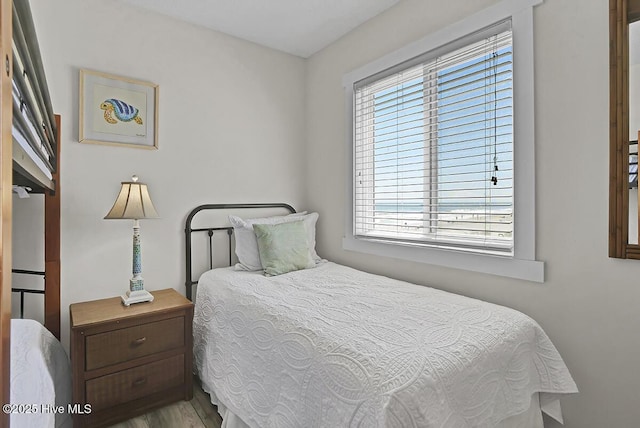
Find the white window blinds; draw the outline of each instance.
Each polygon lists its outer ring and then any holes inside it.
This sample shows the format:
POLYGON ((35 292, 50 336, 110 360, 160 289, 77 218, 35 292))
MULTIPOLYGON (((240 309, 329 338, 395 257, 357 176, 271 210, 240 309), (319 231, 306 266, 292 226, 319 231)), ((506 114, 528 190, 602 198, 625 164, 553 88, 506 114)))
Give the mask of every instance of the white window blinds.
POLYGON ((354 235, 358 238, 513 255, 513 95, 512 40, 510 21, 505 21, 360 81, 354 85, 354 235))

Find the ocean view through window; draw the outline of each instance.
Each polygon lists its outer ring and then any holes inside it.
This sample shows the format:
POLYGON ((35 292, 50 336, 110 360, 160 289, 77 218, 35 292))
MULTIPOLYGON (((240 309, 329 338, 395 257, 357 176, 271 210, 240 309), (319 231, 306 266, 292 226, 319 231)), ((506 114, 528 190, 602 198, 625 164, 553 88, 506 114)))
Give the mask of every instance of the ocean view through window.
POLYGON ((514 173, 513 150, 513 53, 510 21, 505 21, 456 42, 354 83, 354 232, 359 238, 509 255, 513 254, 514 173))

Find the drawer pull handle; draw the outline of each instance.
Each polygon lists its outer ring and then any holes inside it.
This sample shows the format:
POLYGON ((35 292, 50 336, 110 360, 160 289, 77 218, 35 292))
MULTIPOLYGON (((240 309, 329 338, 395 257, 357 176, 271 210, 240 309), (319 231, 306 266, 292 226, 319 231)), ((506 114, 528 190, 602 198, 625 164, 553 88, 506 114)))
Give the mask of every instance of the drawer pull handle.
POLYGON ((147 378, 145 377, 143 377, 135 380, 132 385, 135 387, 143 385, 147 382, 147 378))
POLYGON ((132 342, 132 345, 137 346, 139 346, 146 342, 146 337, 142 337, 137 339, 132 342))

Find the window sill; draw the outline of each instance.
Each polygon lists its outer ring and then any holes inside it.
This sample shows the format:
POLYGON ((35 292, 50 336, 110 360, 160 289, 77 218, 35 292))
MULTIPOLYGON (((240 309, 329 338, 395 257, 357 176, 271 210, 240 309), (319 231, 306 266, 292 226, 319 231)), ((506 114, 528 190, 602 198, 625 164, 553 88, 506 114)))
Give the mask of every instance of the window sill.
POLYGON ((520 279, 542 283, 544 282, 544 262, 533 260, 518 259, 514 257, 472 253, 452 250, 424 247, 403 246, 391 243, 375 242, 359 239, 350 236, 343 238, 343 246, 345 250, 429 264, 520 279))

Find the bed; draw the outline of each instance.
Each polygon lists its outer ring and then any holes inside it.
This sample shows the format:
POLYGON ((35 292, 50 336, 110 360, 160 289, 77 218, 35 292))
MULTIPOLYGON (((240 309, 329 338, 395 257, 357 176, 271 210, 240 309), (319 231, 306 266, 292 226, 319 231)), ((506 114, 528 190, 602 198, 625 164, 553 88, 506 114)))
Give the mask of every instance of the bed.
POLYGON ((316 258, 314 267, 266 277, 259 271, 239 270, 235 267, 210 268, 196 281, 192 280, 190 234, 205 231, 209 236, 209 254, 213 254, 211 236, 218 230, 229 234, 229 255, 233 244, 233 227, 191 227, 192 218, 202 210, 244 208, 248 205, 211 205, 197 208, 187 218, 187 289, 196 284, 194 324, 194 365, 205 389, 229 427, 328 427, 349 426, 372 427, 543 427, 542 412, 562 423, 559 397, 578 391, 559 354, 545 333, 535 321, 518 311, 481 301, 360 271, 316 258))
POLYGON ((11 354, 11 418, 11 427, 54 427, 59 428, 72 426, 71 416, 68 411, 68 405, 71 401, 71 371, 68 357, 58 340, 37 321, 25 319, 14 319, 11 326, 12 343, 11 354), (53 411, 61 407, 64 411, 53 411))
POLYGON ((12 380, 2 383, 0 397, 3 404, 14 406, 21 404, 33 404, 51 406, 34 414, 23 414, 17 407, 9 412, 0 414, 0 425, 5 426, 11 421, 11 427, 46 427, 71 426, 70 420, 63 415, 54 416, 53 407, 68 403, 70 376, 68 359, 60 342, 60 263, 60 117, 54 114, 28 0, 0 0, 0 22, 2 51, 6 53, 4 71, 0 74, 1 88, 0 119, 1 123, 0 166, 1 191, 0 204, 0 218, 1 236, 0 255, 2 275, 0 285, 0 364, 3 379, 12 380), (20 195, 43 194, 45 231, 44 242, 44 270, 27 269, 11 257, 12 241, 21 239, 20 229, 12 232, 12 190, 20 195), (23 316, 25 294, 43 295, 43 325, 34 321, 15 319, 23 316), (36 278, 34 286, 12 287, 12 275, 25 275, 36 278), (20 299, 20 313, 11 314, 11 298, 20 299), (44 277, 44 287, 39 283, 44 277))

